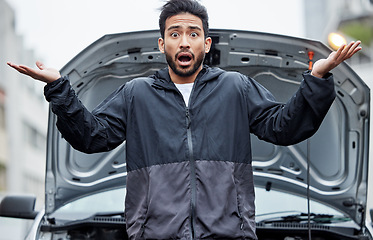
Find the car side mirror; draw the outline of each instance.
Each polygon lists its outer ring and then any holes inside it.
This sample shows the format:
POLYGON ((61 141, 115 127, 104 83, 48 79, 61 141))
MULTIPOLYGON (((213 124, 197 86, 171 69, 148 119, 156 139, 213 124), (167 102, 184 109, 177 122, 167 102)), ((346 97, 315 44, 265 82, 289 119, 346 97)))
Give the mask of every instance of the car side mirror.
POLYGON ((26 219, 33 219, 36 217, 37 213, 34 209, 35 205, 36 197, 32 196, 8 196, 4 197, 0 204, 0 216, 5 217, 19 218, 26 219))

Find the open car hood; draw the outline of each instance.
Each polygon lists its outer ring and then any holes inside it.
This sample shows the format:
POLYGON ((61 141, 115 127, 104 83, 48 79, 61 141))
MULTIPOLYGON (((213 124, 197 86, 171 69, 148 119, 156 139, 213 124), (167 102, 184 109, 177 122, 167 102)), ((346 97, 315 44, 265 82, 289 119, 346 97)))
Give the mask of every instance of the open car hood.
MULTIPOLYGON (((354 204, 365 205, 367 192, 369 104, 370 94, 369 89, 353 70, 347 64, 343 63, 333 71, 337 97, 319 130, 312 138, 296 145, 285 147, 273 145, 259 140, 252 135, 254 180, 256 185, 270 190, 274 189, 305 196, 307 187, 307 166, 309 166, 310 198, 338 209, 356 221, 360 221, 360 214, 354 204)), ((264 33, 229 30, 211 30, 210 35, 213 41, 211 52, 206 56, 205 63, 209 65, 240 72, 254 78, 272 92, 279 101, 286 102, 297 90, 302 79, 302 74, 309 66, 309 51, 314 53, 314 60, 327 57, 331 50, 320 42, 304 39, 264 33)), ((164 55, 158 51, 157 40, 159 36, 159 31, 144 31, 140 32, 106 35, 96 41, 71 60, 61 71, 61 75, 68 75, 77 94, 86 107, 91 110, 97 105, 110 93, 126 82, 136 77, 152 75, 156 70, 167 67, 164 55)), ((83 196, 113 188, 124 187, 126 182, 125 143, 111 152, 95 154, 84 154, 73 149, 62 137, 55 126, 56 118, 51 112, 49 118, 46 184, 46 213, 49 214, 66 203, 83 196)))

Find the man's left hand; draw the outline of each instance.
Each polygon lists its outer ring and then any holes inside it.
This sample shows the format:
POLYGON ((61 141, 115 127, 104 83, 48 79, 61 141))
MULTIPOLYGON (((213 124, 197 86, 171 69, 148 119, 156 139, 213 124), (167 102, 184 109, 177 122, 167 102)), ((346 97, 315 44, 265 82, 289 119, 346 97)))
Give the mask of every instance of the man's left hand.
POLYGON ((346 45, 342 45, 337 51, 333 51, 328 57, 327 59, 321 59, 315 62, 312 69, 311 74, 312 75, 316 77, 321 78, 330 71, 336 67, 342 62, 351 57, 357 52, 363 49, 359 46, 361 42, 359 41, 353 42, 353 41, 346 45))

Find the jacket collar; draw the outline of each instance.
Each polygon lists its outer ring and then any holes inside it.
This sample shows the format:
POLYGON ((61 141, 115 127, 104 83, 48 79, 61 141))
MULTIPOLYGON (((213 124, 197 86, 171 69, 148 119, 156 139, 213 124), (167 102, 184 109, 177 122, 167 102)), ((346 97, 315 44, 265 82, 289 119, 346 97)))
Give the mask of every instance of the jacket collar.
MULTIPOLYGON (((154 87, 168 89, 176 89, 176 88, 170 77, 168 69, 168 67, 166 67, 156 72, 152 77, 153 79, 154 77, 153 85, 154 87)), ((199 73, 196 78, 195 83, 201 83, 209 81, 214 79, 224 71, 218 68, 210 68, 209 66, 205 65, 204 65, 202 69, 199 73)))

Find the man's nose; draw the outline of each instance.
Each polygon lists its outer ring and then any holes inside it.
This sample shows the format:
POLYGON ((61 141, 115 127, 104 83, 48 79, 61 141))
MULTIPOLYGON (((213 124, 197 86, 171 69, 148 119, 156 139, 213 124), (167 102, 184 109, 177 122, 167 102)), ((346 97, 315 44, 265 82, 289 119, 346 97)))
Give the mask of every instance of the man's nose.
POLYGON ((181 48, 185 48, 189 49, 190 48, 190 44, 188 40, 188 37, 185 35, 184 34, 181 38, 180 45, 179 47, 181 48))

